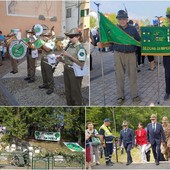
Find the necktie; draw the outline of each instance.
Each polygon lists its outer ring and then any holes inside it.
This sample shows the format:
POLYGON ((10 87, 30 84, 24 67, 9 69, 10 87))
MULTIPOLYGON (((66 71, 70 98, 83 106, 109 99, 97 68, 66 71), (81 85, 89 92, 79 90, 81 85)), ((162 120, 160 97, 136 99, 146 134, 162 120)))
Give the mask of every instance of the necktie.
POLYGON ((155 123, 153 123, 152 125, 152 129, 155 133, 155 123))
POLYGON ((125 135, 127 131, 127 130, 126 128, 124 131, 125 135))

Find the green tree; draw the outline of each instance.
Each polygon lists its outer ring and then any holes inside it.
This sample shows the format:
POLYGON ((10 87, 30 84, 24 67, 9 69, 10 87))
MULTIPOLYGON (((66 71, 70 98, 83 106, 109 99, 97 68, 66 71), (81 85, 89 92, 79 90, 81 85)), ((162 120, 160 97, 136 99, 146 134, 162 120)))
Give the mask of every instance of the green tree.
POLYGON ((0 121, 2 126, 5 126, 12 136, 14 138, 22 139, 26 139, 29 135, 30 137, 30 132, 37 130, 42 131, 55 131, 55 126, 59 127, 60 130, 60 128, 59 124, 61 123, 60 120, 59 115, 63 115, 64 117, 64 124, 65 124, 64 128, 66 136, 62 135, 62 139, 70 141, 82 143, 84 144, 84 139, 85 117, 85 112, 84 107, 74 108, 64 107, 3 107, 5 108, 0 108, 0 121), (70 131, 73 132, 74 136, 69 133, 70 131))
POLYGON ((138 22, 140 22, 140 26, 150 26, 151 24, 150 20, 148 19, 142 20, 142 19, 138 22))
POLYGON ((107 17, 110 21, 116 25, 118 22, 116 18, 116 14, 114 13, 110 13, 112 14, 108 14, 107 17))
POLYGON ((92 16, 90 16, 90 29, 91 29, 98 26, 97 20, 98 19, 92 16))
POLYGON ((96 129, 98 130, 99 128, 103 123, 104 118, 106 118, 106 117, 113 121, 111 125, 111 127, 113 131, 115 134, 119 133, 122 128, 122 123, 125 119, 126 120, 129 122, 129 127, 135 130, 136 128, 137 130, 138 122, 142 122, 144 125, 145 128, 149 122, 150 124, 150 118, 151 114, 156 114, 158 118, 158 122, 161 122, 163 116, 167 116, 169 119, 170 121, 170 108, 168 107, 114 107, 116 108, 110 107, 105 107, 105 109, 104 111, 102 107, 88 107, 86 110, 86 121, 92 121, 94 124, 96 129), (116 128, 116 132, 114 131, 116 128))
POLYGON ((68 134, 66 135, 70 134, 72 137, 77 138, 77 142, 81 145, 84 140, 85 130, 85 108, 83 107, 75 107, 71 108, 69 112, 65 114, 65 125, 64 127, 66 131, 70 133, 66 133, 68 134))

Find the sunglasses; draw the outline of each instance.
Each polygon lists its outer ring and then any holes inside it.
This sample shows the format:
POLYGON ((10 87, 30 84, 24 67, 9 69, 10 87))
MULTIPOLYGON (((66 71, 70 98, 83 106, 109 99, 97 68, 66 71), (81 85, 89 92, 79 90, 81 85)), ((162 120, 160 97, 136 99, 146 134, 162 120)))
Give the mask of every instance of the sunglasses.
POLYGON ((77 35, 73 35, 68 37, 71 39, 75 37, 79 37, 77 35))

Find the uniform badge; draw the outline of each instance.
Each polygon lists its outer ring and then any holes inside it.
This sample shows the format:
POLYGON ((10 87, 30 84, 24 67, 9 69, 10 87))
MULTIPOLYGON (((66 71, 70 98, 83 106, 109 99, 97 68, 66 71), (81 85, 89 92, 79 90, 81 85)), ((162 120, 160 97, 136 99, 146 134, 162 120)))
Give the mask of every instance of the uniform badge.
POLYGON ((85 61, 86 57, 86 54, 85 49, 81 48, 78 53, 78 60, 81 61, 85 61))

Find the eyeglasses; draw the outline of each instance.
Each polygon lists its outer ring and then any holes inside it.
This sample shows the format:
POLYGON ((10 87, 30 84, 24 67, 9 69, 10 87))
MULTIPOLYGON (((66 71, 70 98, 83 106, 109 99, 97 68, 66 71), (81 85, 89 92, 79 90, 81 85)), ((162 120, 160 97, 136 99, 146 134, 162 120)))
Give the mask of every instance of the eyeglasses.
POLYGON ((76 36, 69 36, 70 39, 74 38, 76 36))

